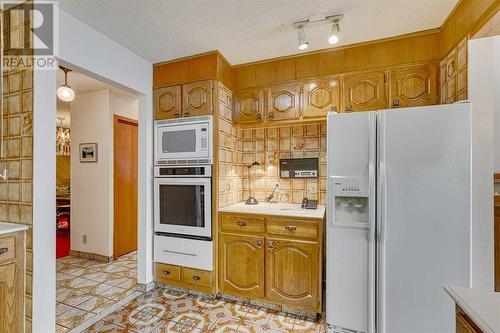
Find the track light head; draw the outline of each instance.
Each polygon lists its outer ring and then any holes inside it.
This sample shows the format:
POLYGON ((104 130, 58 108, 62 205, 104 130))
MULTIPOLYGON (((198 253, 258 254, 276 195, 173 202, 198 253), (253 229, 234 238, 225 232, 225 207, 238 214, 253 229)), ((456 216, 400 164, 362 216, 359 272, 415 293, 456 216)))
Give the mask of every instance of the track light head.
POLYGON ((332 24, 331 33, 328 39, 329 44, 335 44, 339 41, 340 25, 338 21, 332 24))
POLYGON ((306 39, 305 32, 303 26, 299 26, 298 28, 297 26, 298 43, 298 47, 300 50, 304 50, 308 48, 309 44, 308 40, 306 39))

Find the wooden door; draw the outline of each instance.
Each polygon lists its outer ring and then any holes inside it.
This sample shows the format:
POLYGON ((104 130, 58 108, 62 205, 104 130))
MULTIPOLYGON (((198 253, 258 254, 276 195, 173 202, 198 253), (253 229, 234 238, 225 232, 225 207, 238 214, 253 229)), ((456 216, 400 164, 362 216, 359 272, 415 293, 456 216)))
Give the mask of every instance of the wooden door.
POLYGON ((11 261, 0 264, 0 332, 5 333, 15 333, 22 332, 24 318, 23 313, 24 315, 23 309, 18 306, 22 303, 20 298, 24 297, 23 293, 18 289, 19 287, 18 279, 24 280, 16 272, 16 262, 11 261))
POLYGON ((202 81, 185 84, 182 86, 183 102, 183 117, 198 116, 213 114, 212 113, 213 108, 212 103, 212 80, 205 80, 207 81, 202 81))
POLYGON ((249 90, 243 91, 234 94, 235 120, 236 123, 255 123, 263 121, 264 105, 264 91, 261 89, 253 89, 249 90))
POLYGON ((385 80, 386 76, 384 72, 371 72, 349 75, 345 76, 343 93, 344 99, 344 112, 367 111, 387 108, 387 97, 385 80))
POLYGON ((335 77, 330 79, 324 79, 311 81, 304 83, 303 88, 302 116, 305 118, 318 117, 326 117, 327 113, 334 110, 340 111, 339 108, 339 80, 335 77))
POLYGON ((154 119, 157 120, 164 119, 177 118, 181 116, 181 93, 182 89, 180 85, 175 86, 158 88, 154 89, 153 93, 154 103, 154 119))
POLYGON ((319 286, 320 281, 319 272, 319 247, 317 243, 293 241, 273 239, 266 239, 266 299, 270 301, 310 311, 320 311, 319 307, 320 303, 319 286))
POLYGON ((114 258, 133 251, 137 250, 137 200, 138 196, 137 189, 138 129, 138 121, 114 115, 114 120, 114 250, 113 254, 114 258))
POLYGON ((407 107, 427 105, 433 105, 438 103, 438 84, 437 80, 438 74, 438 67, 434 64, 429 65, 400 69, 391 71, 391 107, 395 108, 400 107, 407 107))
POLYGON ((221 233, 219 240, 219 288, 221 292, 251 298, 263 299, 264 295, 264 239, 260 237, 245 235, 237 235, 221 233))
POLYGON ((300 85, 297 83, 292 83, 290 84, 285 84, 273 86, 267 89, 267 119, 272 121, 275 120, 285 120, 296 119, 299 117, 300 105, 300 85))

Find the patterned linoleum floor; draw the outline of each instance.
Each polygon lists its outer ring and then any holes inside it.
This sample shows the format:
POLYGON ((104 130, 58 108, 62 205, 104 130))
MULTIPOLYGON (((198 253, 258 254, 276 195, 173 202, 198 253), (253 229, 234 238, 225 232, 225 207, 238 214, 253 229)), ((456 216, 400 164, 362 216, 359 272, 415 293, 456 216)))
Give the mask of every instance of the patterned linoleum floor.
POLYGON ((136 290, 137 256, 136 251, 118 258, 115 262, 106 263, 73 256, 61 258, 57 260, 56 290, 57 294, 56 319, 57 332, 78 332, 82 327, 86 328, 117 308, 120 303, 142 294, 136 290))
POLYGON ((184 293, 179 291, 161 288, 157 288, 136 298, 127 305, 117 310, 89 328, 86 333, 100 332, 159 333, 165 333, 169 332, 182 333, 214 332, 221 333, 254 333, 267 332, 271 333, 298 332, 326 332, 326 325, 309 320, 305 318, 278 312, 269 311, 243 303, 232 302, 184 293))

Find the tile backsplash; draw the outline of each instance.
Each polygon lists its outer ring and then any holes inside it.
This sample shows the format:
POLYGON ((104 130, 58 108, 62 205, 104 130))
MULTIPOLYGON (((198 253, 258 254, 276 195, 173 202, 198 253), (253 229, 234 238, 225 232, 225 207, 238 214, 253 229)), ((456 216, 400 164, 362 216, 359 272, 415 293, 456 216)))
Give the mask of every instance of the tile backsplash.
POLYGON ((275 186, 279 183, 279 190, 271 202, 294 203, 301 203, 304 197, 319 200, 320 204, 324 204, 326 199, 326 123, 318 124, 296 125, 287 126, 251 129, 243 129, 242 156, 243 165, 242 186, 243 198, 247 198, 250 192, 257 200, 262 201, 271 194, 275 186), (285 179, 279 177, 279 159, 284 158, 302 158, 304 157, 317 157, 319 161, 319 177, 315 179, 285 179), (261 164, 250 169, 251 178, 249 182, 248 168, 254 161, 261 164))

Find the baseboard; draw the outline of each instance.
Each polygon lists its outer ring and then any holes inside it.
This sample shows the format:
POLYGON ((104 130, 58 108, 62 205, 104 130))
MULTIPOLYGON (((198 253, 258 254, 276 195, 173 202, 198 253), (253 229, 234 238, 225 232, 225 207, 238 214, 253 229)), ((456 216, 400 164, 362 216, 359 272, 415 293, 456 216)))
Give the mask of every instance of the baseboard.
POLYGON ((80 251, 70 250, 70 255, 73 256, 85 258, 94 260, 108 263, 113 261, 113 257, 111 256, 105 256, 97 254, 80 251))
POLYGON ((144 293, 147 292, 148 292, 155 288, 156 286, 155 282, 151 281, 153 282, 146 283, 148 284, 137 283, 136 287, 136 291, 137 290, 144 293))

